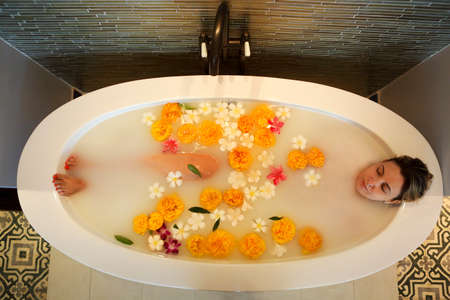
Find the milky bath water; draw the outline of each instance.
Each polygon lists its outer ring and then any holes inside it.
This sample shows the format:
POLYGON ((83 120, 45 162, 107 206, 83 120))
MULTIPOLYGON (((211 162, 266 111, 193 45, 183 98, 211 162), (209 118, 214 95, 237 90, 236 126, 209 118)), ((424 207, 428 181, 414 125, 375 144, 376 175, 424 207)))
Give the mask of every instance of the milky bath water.
MULTIPOLYGON (((276 186, 275 196, 270 199, 259 198, 250 204, 253 208, 241 213, 245 218, 234 227, 229 220, 221 220, 220 227, 232 233, 238 240, 246 234, 254 231, 251 223, 258 218, 265 219, 267 230, 258 234, 265 240, 267 250, 258 260, 249 260, 236 249, 225 259, 216 260, 210 257, 194 259, 185 247, 185 240, 181 241, 179 258, 202 261, 239 262, 263 262, 296 259, 305 259, 339 252, 364 242, 380 233, 394 218, 398 208, 383 205, 363 198, 355 192, 354 183, 357 173, 371 163, 395 156, 383 141, 366 129, 332 115, 302 108, 290 107, 290 117, 283 126, 274 146, 266 149, 253 145, 254 160, 250 170, 261 170, 261 178, 254 186, 262 186, 270 170, 264 167, 256 158, 257 154, 264 150, 273 152, 274 157, 273 166, 282 166, 287 178, 276 186), (323 239, 323 246, 318 252, 308 255, 302 254, 296 238, 285 245, 287 251, 281 258, 272 254, 275 244, 271 234, 272 216, 284 216, 293 220, 297 229, 307 226, 313 227, 319 231, 323 239), (291 170, 287 165, 287 155, 292 149, 292 138, 300 135, 307 139, 306 150, 313 146, 318 147, 325 154, 325 166, 314 170, 321 175, 318 185, 307 187, 304 176, 312 167, 301 170, 291 170)), ((199 196, 204 187, 213 187, 223 191, 229 188, 228 178, 232 169, 228 164, 227 151, 221 151, 218 146, 206 147, 180 144, 179 152, 207 153, 216 157, 220 164, 218 172, 208 180, 184 181, 180 187, 172 188, 167 184, 166 177, 148 167, 144 162, 149 155, 161 153, 161 143, 153 140, 148 127, 141 122, 144 113, 151 112, 158 117, 162 106, 152 106, 147 108, 127 112, 101 122, 82 136, 69 151, 78 155, 80 159, 80 166, 74 169, 72 174, 86 180, 88 184, 86 189, 68 198, 62 198, 63 203, 72 216, 83 226, 105 239, 115 242, 114 235, 119 234, 127 237, 134 242, 131 248, 151 254, 163 254, 163 252, 152 252, 147 245, 147 238, 133 232, 132 221, 135 216, 144 213, 149 214, 155 210, 158 199, 150 199, 148 187, 158 181, 165 189, 165 194, 178 193, 185 205, 185 210, 178 219, 166 224, 170 228, 175 223, 186 223, 191 214, 187 208, 200 205, 199 196)), ((204 214, 205 227, 195 232, 206 236, 212 231, 214 220, 204 214)), ((247 112, 260 103, 233 99, 243 105, 247 112)), ((226 212, 230 208, 223 202, 219 207, 226 212)), ((221 100, 228 101, 228 99, 208 100, 213 106, 221 100)), ((188 102, 194 107, 205 100, 188 102)), ((204 118, 215 120, 212 113, 204 118)), ((270 102, 276 109, 283 106, 270 102)))

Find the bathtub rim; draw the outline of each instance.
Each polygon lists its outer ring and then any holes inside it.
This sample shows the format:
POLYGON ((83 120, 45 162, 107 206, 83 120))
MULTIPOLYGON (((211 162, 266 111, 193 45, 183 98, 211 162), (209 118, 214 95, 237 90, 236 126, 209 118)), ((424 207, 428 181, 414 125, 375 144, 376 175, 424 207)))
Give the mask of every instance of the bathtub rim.
POLYGON ((442 200, 442 178, 435 154, 426 140, 418 131, 398 115, 367 99, 349 92, 318 84, 300 81, 263 77, 241 76, 181 76, 139 80, 107 87, 82 96, 60 107, 45 118, 33 132, 24 149, 19 164, 17 187, 22 208, 26 216, 37 232, 65 254, 93 268, 119 277, 144 283, 187 288, 222 290, 274 290, 313 287, 352 280, 381 270, 407 255, 424 240, 432 229, 439 214, 442 200), (422 157, 435 177, 432 185, 423 199, 412 203, 404 204, 391 223, 376 237, 351 249, 331 255, 294 262, 264 263, 251 265, 207 263, 158 258, 146 259, 149 255, 141 253, 146 264, 171 269, 181 267, 188 276, 175 275, 170 272, 159 273, 155 276, 148 272, 138 271, 142 263, 136 251, 117 246, 83 229, 72 218, 64 219, 66 211, 61 203, 50 203, 49 198, 57 199, 48 178, 57 171, 62 171, 58 162, 67 141, 87 123, 100 116, 98 112, 106 113, 141 103, 157 102, 166 99, 178 100, 185 99, 217 98, 216 97, 266 100, 297 104, 332 113, 353 121, 369 129, 384 140, 394 152, 422 157), (131 265, 111 264, 110 257, 87 251, 91 249, 108 249, 112 255, 125 255, 131 265), (387 128, 398 128, 407 141, 402 146, 392 133, 387 132, 387 128), (387 250, 381 258, 370 256, 370 250, 377 249, 378 241, 383 246, 377 250, 387 250), (397 236, 392 228, 408 228, 410 240, 405 240, 405 235, 397 236), (385 124, 374 124, 373 115, 390 117, 385 124), (211 280, 218 267, 225 276, 221 282, 211 280), (208 280, 199 281, 193 274, 198 266, 208 280), (389 249, 393 241, 406 243, 403 249, 389 249), (291 95, 296 91, 303 95, 307 90, 309 99, 296 99, 291 95), (425 216, 412 228, 407 218, 425 216), (69 240, 60 234, 60 230, 71 234, 73 238, 69 240), (87 237, 90 243, 88 248, 80 244, 87 237), (36 159, 36 155, 45 152, 50 155, 36 159), (307 274, 299 275, 297 266, 307 274), (285 276, 291 272, 294 276, 287 280, 285 276), (143 96, 144 91, 150 92, 151 96, 143 96), (239 279, 232 275, 237 272, 241 275, 239 279), (57 231, 52 224, 60 224, 57 231), (339 266, 348 261, 348 266, 339 266), (36 169, 31 176, 29 170, 36 169), (249 279, 242 284, 242 278, 249 279), (352 268, 357 263, 359 268, 352 268), (270 277, 265 271, 270 270, 270 277), (257 278, 258 284, 253 283, 257 278))

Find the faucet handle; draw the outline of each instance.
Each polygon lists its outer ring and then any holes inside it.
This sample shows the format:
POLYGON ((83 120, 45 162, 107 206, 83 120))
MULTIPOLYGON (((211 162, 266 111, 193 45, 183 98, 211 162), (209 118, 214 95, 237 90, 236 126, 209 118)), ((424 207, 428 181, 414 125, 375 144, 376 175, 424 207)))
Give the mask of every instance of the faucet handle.
POLYGON ((251 55, 250 47, 249 42, 249 36, 248 32, 244 32, 241 36, 241 45, 243 48, 243 53, 245 57, 250 57, 251 55))

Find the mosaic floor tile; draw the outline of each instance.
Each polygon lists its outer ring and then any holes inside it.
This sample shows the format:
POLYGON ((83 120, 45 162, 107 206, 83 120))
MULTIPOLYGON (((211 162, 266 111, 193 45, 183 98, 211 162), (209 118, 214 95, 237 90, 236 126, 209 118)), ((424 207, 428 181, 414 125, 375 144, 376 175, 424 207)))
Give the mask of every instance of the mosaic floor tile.
POLYGON ((399 292, 399 300, 441 300, 450 299, 450 201, 450 197, 446 197, 444 201, 440 216, 436 226, 424 243, 397 264, 397 276, 399 292))
POLYGON ((48 269, 50 256, 50 246, 45 240, 40 237, 30 225, 22 212, 8 211, 0 211, 0 299, 32 299, 45 300, 47 296, 48 269))

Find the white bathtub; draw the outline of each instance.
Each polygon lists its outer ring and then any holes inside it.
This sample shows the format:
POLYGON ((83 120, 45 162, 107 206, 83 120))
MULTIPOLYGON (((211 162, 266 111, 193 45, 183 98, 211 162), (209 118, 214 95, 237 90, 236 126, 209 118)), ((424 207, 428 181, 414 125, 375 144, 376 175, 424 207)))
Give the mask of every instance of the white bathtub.
POLYGON ((367 99, 345 91, 321 85, 306 82, 259 77, 231 76, 189 76, 141 80, 108 87, 85 95, 61 107, 49 115, 35 130, 27 142, 20 160, 18 174, 18 193, 24 213, 36 231, 54 247, 75 260, 95 269, 122 278, 144 283, 173 287, 216 290, 253 291, 304 288, 340 283, 363 277, 392 265, 404 257, 421 244, 433 228, 440 212, 443 187, 440 169, 435 154, 423 136, 412 126, 396 114, 367 99), (63 172, 59 158, 68 154, 63 151, 71 147, 67 143, 102 121, 113 116, 149 103, 162 103, 167 100, 217 98, 253 99, 295 104, 352 121, 370 130, 383 139, 394 152, 422 158, 434 175, 433 184, 424 197, 418 201, 402 205, 394 220, 377 236, 351 249, 334 254, 315 258, 273 263, 235 264, 198 262, 173 258, 165 258, 138 252, 99 237, 76 222, 64 208, 51 183, 51 176, 56 172, 63 172))

